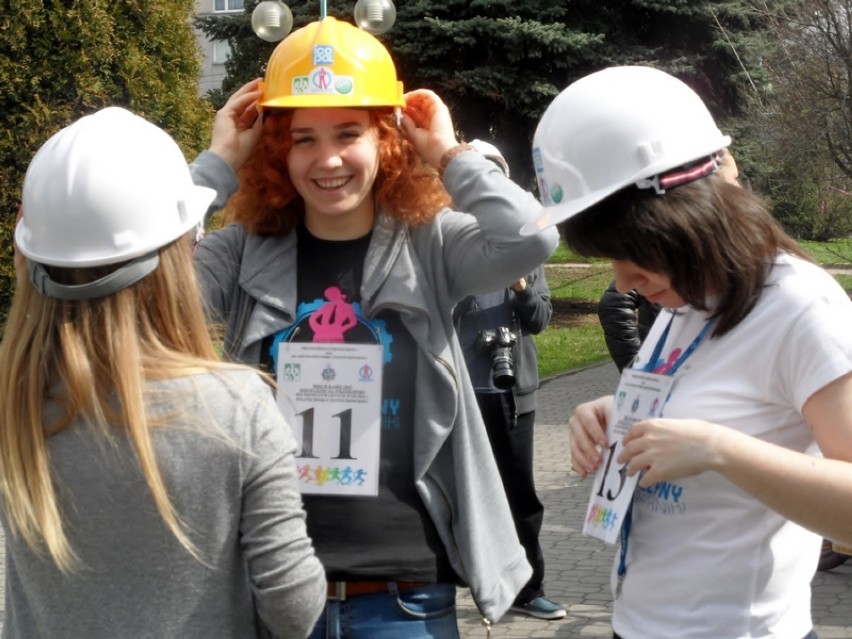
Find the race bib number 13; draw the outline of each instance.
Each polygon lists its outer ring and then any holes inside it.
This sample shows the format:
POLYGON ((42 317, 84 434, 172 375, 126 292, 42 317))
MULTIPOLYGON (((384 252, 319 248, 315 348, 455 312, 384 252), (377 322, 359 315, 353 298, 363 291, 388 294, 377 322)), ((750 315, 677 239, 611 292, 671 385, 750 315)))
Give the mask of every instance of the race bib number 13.
POLYGON ((625 514, 629 507, 639 476, 628 477, 625 466, 616 461, 621 452, 623 437, 635 422, 660 416, 674 381, 674 377, 633 370, 625 368, 615 395, 613 409, 607 429, 608 447, 601 451, 603 462, 595 477, 584 523, 583 533, 613 544, 618 537, 625 514))

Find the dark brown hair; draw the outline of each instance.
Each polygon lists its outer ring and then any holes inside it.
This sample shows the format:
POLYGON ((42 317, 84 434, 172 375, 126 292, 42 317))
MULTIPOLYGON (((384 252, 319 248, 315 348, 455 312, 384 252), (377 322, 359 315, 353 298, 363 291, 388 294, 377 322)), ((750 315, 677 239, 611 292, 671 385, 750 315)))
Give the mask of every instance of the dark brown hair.
POLYGON ((758 300, 775 255, 782 251, 813 261, 811 257, 783 231, 761 198, 746 189, 730 184, 715 174, 673 189, 661 195, 631 186, 619 191, 563 223, 561 231, 566 244, 581 255, 631 261, 642 268, 669 276, 675 292, 691 307, 706 310, 706 292, 713 291, 720 298, 714 313, 717 321, 712 334, 720 337, 737 325, 750 311, 758 300))

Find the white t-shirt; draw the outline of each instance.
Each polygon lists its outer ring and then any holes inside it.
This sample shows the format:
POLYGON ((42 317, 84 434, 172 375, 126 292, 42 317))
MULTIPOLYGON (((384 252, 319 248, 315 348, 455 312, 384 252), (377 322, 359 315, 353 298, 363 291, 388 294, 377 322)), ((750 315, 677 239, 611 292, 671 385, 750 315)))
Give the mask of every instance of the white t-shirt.
MULTIPOLYGON (((674 482, 664 482, 635 492, 632 529, 629 535, 625 579, 614 606, 613 629, 625 639, 689 638, 716 639, 750 638, 801 639, 811 629, 810 584, 819 555, 820 537, 790 522, 715 473, 709 472, 674 482)), ((673 418, 695 418, 722 424, 785 447, 815 455, 821 454, 800 411, 811 394, 852 370, 852 303, 837 282, 819 267, 786 254, 779 256, 756 306, 741 323, 721 338, 706 338, 681 366, 663 416, 673 418)), ((678 310, 660 356, 668 362, 674 349, 685 350, 701 330, 709 313, 686 307, 678 310)), ((643 345, 634 368, 644 367, 673 315, 666 310, 660 314, 643 345)), ((612 577, 615 586, 618 552, 612 577)))

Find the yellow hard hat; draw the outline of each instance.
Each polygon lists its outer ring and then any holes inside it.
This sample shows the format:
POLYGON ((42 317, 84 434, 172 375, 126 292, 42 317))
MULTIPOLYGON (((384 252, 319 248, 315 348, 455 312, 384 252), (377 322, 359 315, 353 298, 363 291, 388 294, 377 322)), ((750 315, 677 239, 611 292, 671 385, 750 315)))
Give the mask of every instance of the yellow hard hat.
POLYGON ((267 108, 339 107, 405 107, 402 83, 397 80, 396 69, 388 51, 374 36, 351 24, 327 17, 293 32, 276 47, 269 60, 263 86, 263 96, 260 105, 267 108))

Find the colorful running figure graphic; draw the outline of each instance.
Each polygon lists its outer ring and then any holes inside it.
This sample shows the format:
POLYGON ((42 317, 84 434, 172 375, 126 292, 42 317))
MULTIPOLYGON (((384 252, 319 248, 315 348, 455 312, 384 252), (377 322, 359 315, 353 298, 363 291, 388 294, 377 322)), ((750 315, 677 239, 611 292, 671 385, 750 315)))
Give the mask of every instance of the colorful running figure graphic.
POLYGON ((321 67, 314 76, 313 80, 314 84, 318 89, 323 90, 327 90, 331 83, 331 75, 328 69, 321 67))
POLYGON ((331 286, 324 291, 324 296, 329 301, 309 317, 309 324, 314 333, 313 342, 344 343, 344 333, 357 324, 356 313, 351 304, 346 302, 346 297, 337 286, 331 286))

